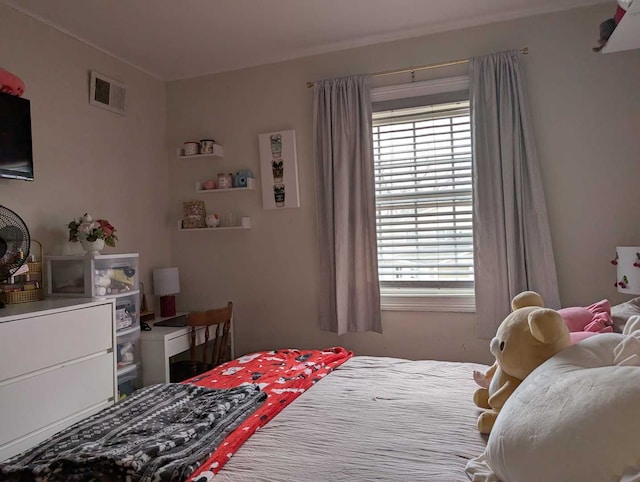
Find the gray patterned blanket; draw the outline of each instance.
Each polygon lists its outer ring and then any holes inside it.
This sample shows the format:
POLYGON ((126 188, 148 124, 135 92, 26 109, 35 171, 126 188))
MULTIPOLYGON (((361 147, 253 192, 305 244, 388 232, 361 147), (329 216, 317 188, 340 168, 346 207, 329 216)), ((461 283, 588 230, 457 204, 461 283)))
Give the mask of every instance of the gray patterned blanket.
POLYGON ((144 388, 119 403, 75 424, 33 448, 0 464, 0 479, 14 481, 38 480, 47 481, 174 481, 183 480, 211 455, 221 441, 259 407, 267 397, 255 384, 228 389, 213 389, 184 384, 161 384, 144 388))

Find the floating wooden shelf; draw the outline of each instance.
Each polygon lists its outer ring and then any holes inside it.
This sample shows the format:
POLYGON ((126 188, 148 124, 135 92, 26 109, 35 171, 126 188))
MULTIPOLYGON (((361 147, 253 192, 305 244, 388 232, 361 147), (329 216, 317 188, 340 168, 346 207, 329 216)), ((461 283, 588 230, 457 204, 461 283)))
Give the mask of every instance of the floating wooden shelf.
POLYGON ((213 153, 203 154, 188 155, 184 155, 184 148, 181 147, 177 149, 177 158, 182 159, 186 159, 210 157, 215 157, 224 158, 224 151, 222 146, 214 143, 213 149, 213 153))
POLYGON ((202 182, 196 182, 196 192, 201 193, 226 193, 231 192, 250 191, 255 190, 255 179, 251 178, 247 178, 247 187, 237 187, 221 189, 202 189, 202 182))
POLYGON ((181 219, 178 222, 178 230, 181 231, 215 231, 236 230, 240 230, 251 229, 251 223, 246 228, 241 225, 227 226, 223 226, 211 228, 207 227, 201 228, 183 228, 181 219))

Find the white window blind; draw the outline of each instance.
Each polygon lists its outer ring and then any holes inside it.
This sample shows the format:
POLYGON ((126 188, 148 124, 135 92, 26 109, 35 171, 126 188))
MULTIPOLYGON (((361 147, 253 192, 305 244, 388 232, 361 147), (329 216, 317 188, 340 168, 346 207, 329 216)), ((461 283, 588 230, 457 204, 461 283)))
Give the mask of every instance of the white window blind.
POLYGON ((469 102, 466 100, 432 105, 381 111, 373 113, 373 136, 375 171, 379 276, 382 287, 440 288, 469 288, 473 286, 472 191, 472 158, 469 102))

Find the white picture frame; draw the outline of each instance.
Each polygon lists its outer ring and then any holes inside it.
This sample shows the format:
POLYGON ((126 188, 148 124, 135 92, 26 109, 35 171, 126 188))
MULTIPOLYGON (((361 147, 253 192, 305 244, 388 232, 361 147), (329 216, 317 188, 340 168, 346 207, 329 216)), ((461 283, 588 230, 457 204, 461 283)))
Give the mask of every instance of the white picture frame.
POLYGON ((300 201, 295 130, 285 130, 259 134, 259 146, 263 205, 264 209, 300 208, 300 201))

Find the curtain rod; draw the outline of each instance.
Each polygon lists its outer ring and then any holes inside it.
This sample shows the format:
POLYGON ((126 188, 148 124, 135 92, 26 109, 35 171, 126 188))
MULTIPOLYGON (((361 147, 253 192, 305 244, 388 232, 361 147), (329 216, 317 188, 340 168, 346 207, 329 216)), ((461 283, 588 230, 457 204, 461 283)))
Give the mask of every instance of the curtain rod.
MULTIPOLYGON (((369 74, 370 77, 378 77, 403 73, 413 73, 417 71, 427 70, 444 67, 468 63, 471 59, 461 59, 440 63, 413 67, 409 67, 397 70, 391 70, 369 74)), ((527 55, 529 51, 528 47, 524 47, 519 50, 520 54, 527 55)), ((311 88, 315 85, 316 81, 310 81, 306 83, 307 88, 311 88)))

